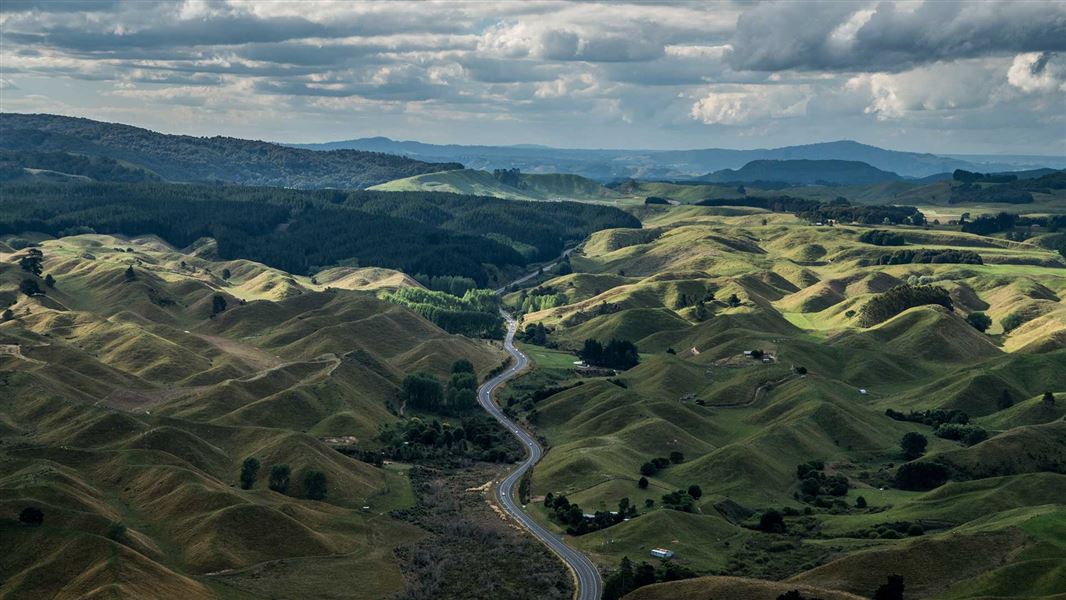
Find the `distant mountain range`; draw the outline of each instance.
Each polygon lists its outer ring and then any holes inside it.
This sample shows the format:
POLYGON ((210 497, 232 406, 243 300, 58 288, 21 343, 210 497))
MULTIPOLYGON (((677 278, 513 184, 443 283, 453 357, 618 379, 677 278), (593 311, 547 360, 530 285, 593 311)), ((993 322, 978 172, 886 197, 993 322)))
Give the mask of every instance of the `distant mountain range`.
POLYGON ((770 149, 743 150, 723 149, 667 150, 564 149, 530 145, 511 146, 437 145, 411 141, 395 141, 383 136, 319 144, 293 145, 297 147, 318 150, 352 149, 399 154, 422 160, 461 162, 469 168, 487 170, 517 168, 529 173, 571 173, 602 181, 630 178, 668 180, 696 179, 706 174, 726 169, 739 169, 752 161, 769 160, 833 160, 865 162, 875 168, 909 178, 920 178, 961 169, 984 172, 1010 171, 1038 167, 1066 168, 1066 157, 1015 157, 973 156, 972 160, 921 153, 895 151, 850 141, 839 141, 770 149))
POLYGON ((16 151, 3 154, 2 175, 9 180, 18 171, 37 178, 43 171, 52 179, 65 176, 84 177, 101 181, 122 181, 162 179, 179 182, 222 182, 297 188, 363 188, 392 180, 435 171, 461 169, 462 165, 454 163, 432 164, 404 156, 348 149, 318 152, 265 142, 217 136, 211 138, 164 134, 132 126, 56 115, 0 113, 0 150, 16 151))
POLYGON ((858 161, 794 159, 792 160, 756 160, 748 163, 738 170, 725 169, 700 177, 699 180, 714 183, 782 182, 801 185, 822 184, 858 185, 903 180, 900 175, 874 167, 867 163, 858 161))

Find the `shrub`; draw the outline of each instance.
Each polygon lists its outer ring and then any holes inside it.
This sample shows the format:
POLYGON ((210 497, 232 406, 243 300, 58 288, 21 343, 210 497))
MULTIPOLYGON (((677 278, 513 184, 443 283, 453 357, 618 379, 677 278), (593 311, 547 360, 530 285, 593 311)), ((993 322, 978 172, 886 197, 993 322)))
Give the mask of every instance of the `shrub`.
POLYGON ((29 525, 36 526, 43 524, 44 516, 42 511, 36 507, 30 506, 24 508, 20 513, 18 518, 21 523, 29 525))
POLYGON ((903 490, 920 491, 927 491, 943 485, 949 479, 949 473, 946 467, 937 463, 925 462, 914 462, 901 465, 898 469, 895 478, 895 486, 903 490))
POLYGON ((1004 317, 1000 322, 1003 329, 1004 333, 1009 333, 1024 323, 1024 320, 1019 314, 1013 313, 1004 317))

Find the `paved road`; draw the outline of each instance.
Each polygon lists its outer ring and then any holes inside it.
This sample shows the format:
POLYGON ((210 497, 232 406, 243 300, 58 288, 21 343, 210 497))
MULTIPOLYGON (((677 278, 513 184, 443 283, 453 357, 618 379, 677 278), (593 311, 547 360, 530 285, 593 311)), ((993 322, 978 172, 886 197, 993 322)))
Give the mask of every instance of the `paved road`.
POLYGON ((598 570, 588 557, 572 548, 556 535, 543 527, 524 511, 516 495, 519 481, 542 457, 543 450, 535 438, 504 415, 492 398, 493 391, 520 372, 528 363, 528 358, 513 345, 513 338, 517 324, 508 314, 504 313, 508 326, 504 347, 516 361, 511 367, 483 384, 478 391, 478 400, 482 407, 520 440, 527 452, 526 459, 495 488, 495 496, 500 505, 527 530, 557 554, 575 574, 577 581, 577 592, 575 597, 579 600, 600 600, 602 593, 602 582, 598 570))

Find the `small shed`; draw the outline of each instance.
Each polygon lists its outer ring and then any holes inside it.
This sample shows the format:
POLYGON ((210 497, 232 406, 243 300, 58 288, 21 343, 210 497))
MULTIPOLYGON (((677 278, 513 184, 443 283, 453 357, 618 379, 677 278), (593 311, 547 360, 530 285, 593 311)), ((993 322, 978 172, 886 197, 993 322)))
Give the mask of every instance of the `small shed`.
POLYGON ((668 549, 664 548, 655 548, 651 550, 650 554, 654 557, 662 559, 669 559, 674 556, 674 552, 668 549))

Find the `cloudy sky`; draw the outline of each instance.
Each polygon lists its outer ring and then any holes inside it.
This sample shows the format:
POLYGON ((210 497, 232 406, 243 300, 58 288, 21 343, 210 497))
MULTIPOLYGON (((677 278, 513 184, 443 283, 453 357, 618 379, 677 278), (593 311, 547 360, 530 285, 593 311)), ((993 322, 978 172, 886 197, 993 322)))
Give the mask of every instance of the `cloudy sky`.
POLYGON ((948 153, 1066 154, 1066 2, 805 2, 761 3, 427 2, 139 1, 3 1, 0 5, 0 102, 4 111, 59 113, 129 123, 167 132, 307 142, 380 135, 439 143, 542 144, 567 147, 664 148, 725 147, 748 148, 851 139, 891 148, 948 153))

